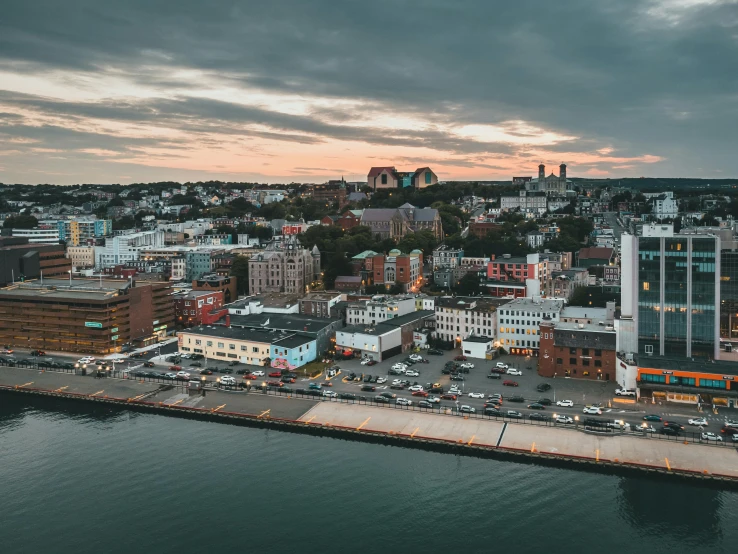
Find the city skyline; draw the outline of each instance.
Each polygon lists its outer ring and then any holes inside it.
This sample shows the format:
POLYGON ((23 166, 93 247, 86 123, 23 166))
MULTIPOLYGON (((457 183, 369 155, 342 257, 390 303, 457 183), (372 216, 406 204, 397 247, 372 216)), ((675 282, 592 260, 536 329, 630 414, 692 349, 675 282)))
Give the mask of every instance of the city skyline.
POLYGON ((0 182, 55 183, 225 180, 271 182, 320 182, 342 175, 349 180, 364 180, 370 166, 433 167, 441 180, 510 179, 512 175, 534 175, 537 164, 569 164, 575 177, 732 177, 738 174, 730 147, 738 113, 731 91, 736 83, 735 0, 635 0, 616 5, 570 0, 553 4, 536 0, 517 3, 466 1, 346 3, 281 1, 274 3, 233 2, 212 6, 189 1, 113 3, 80 1, 71 6, 49 1, 5 3, 0 33, 0 182))

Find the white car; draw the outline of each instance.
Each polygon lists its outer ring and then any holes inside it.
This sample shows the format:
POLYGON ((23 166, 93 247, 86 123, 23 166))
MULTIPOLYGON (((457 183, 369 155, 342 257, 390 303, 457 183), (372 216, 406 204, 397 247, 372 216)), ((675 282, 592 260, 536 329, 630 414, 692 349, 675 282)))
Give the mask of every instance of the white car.
POLYGON ((502 369, 507 369, 510 367, 506 364, 501 362, 497 362, 496 365, 497 368, 502 369))
POLYGON ((412 405, 412 401, 408 399, 404 398, 397 398, 395 402, 398 405, 408 406, 412 405))
POLYGON ((556 402, 557 407, 558 406, 565 407, 573 407, 574 405, 573 401, 569 400, 560 400, 556 402))
POLYGON ((623 389, 616 389, 615 394, 619 396, 629 396, 634 397, 636 396, 636 392, 631 390, 623 389))
POLYGON ((601 415, 602 413, 601 409, 599 407, 593 406, 587 406, 583 409, 583 413, 586 414, 597 415, 601 415))
POLYGON ((451 394, 461 395, 462 394, 462 390, 455 386, 454 386, 450 388, 448 392, 451 394))
POLYGON ((460 368, 468 369, 472 369, 475 367, 473 363, 462 363, 461 365, 460 363, 460 368))
POLYGON ((376 382, 378 383, 376 384, 382 384, 386 382, 387 382, 387 378, 382 377, 378 377, 376 382))
POLYGON ((727 419, 725 421, 725 425, 727 426, 734 427, 738 427, 738 421, 727 419))
POLYGON ((164 377, 168 379, 175 379, 177 378, 177 374, 170 372, 166 373, 165 373, 164 377))
POLYGON ((706 426, 708 425, 708 421, 703 417, 704 418, 697 418, 689 419, 688 422, 689 425, 700 426, 706 426))
POLYGON ((95 362, 95 359, 96 358, 87 356, 80 359, 78 361, 79 364, 91 364, 95 362))
POLYGON ((409 391, 411 392, 424 391, 423 386, 419 385, 413 385, 408 388, 409 391))
POLYGON ((406 370, 405 373, 406 376, 411 377, 418 377, 419 375, 420 374, 416 371, 412 370, 406 370))
POLYGON ((370 360, 367 358, 363 359, 362 359, 360 363, 362 365, 366 365, 368 364, 370 360))
POLYGON ((391 384, 394 385, 401 385, 402 383, 403 382, 399 379, 394 379, 391 384))
POLYGON ((258 371, 253 371, 252 374, 257 377, 263 377, 265 376, 265 372, 260 370, 256 370, 258 371))
POLYGON ((336 392, 329 390, 323 390, 322 396, 331 398, 335 398, 339 396, 338 395, 336 392))
POLYGON ((176 378, 180 379, 184 379, 188 380, 190 379, 190 375, 188 372, 184 371, 180 371, 176 373, 176 378))
POLYGON ((570 417, 562 415, 560 415, 555 418, 556 423, 571 424, 573 423, 573 419, 570 417))
POLYGON ((416 362, 420 362, 423 360, 422 356, 421 356, 417 354, 412 354, 408 357, 412 360, 416 362))
POLYGON ((655 428, 651 425, 644 423, 640 428, 643 432, 650 433, 655 433, 657 432, 655 428))
POLYGON ((471 392, 467 395, 471 398, 477 398, 482 399, 484 398, 484 394, 483 393, 471 392))
POLYGON ((236 385, 236 379, 230 376, 222 376, 224 377, 220 377, 220 383, 223 385, 236 385))
POLYGON ((722 442, 723 440, 722 436, 709 432, 705 432, 701 434, 701 439, 704 440, 711 441, 722 442))
POLYGON ((408 366, 402 363, 396 363, 391 366, 391 369, 400 370, 405 370, 409 367, 408 366))
POLYGON ((459 409, 459 412, 464 413, 476 413, 476 409, 470 406, 466 405, 461 405, 459 409))
POLYGON ((523 372, 514 368, 509 368, 506 370, 506 374, 510 375, 521 376, 523 375, 523 372))
POLYGON ((426 398, 426 401, 432 403, 440 403, 441 401, 440 397, 436 396, 430 396, 426 398))

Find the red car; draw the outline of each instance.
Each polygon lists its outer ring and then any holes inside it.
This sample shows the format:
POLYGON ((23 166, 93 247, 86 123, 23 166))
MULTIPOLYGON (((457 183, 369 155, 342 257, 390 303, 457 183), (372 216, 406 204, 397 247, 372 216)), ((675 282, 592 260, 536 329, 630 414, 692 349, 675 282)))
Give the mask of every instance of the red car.
POLYGON ((463 355, 459 355, 455 357, 454 360, 459 361, 466 361, 467 359, 467 357, 463 355))
POLYGON ((374 360, 370 360, 365 364, 368 366, 372 366, 377 364, 378 362, 374 360))
POLYGON ((286 377, 282 377, 282 381, 286 383, 295 383, 296 381, 296 379, 291 377, 288 377, 284 376, 286 377))
POLYGON ((492 373, 501 374, 505 374, 505 372, 506 370, 500 368, 494 367, 490 369, 491 374, 492 373))
POLYGON ((268 383, 267 381, 267 386, 274 387, 281 387, 285 384, 283 382, 279 381, 269 381, 268 383))
POLYGON ((333 385, 334 384, 330 381, 327 381, 322 383, 322 386, 327 387, 332 387, 333 385))
POLYGON ((273 371, 268 374, 269 377, 272 377, 281 378, 282 374, 281 371, 273 371))
POLYGON ((518 383, 515 381, 510 380, 506 380, 501 383, 505 386, 509 386, 516 387, 518 386, 518 383))
POLYGON ((414 391, 413 393, 412 391, 412 396, 426 397, 428 396, 428 392, 424 391, 414 391))
POLYGON ((243 377, 244 379, 249 380, 257 380, 258 378, 257 376, 250 373, 243 375, 243 377))
POLYGON ((453 400, 453 401, 457 400, 457 395, 449 393, 447 393, 441 395, 441 399, 449 400, 453 400))
POLYGON ((170 372, 181 371, 182 369, 182 367, 178 365, 173 365, 168 368, 170 372))

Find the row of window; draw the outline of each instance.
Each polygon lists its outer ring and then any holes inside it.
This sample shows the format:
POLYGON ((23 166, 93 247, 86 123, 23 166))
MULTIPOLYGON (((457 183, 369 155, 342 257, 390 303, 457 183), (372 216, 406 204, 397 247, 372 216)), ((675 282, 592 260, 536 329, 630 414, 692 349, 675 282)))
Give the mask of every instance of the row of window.
POLYGON ((541 330, 537 329, 509 328, 501 327, 500 329, 500 333, 516 334, 539 335, 541 330))
MULTIPOLYGON (((671 376, 669 384, 688 386, 697 386, 705 388, 727 389, 726 380, 720 380, 704 379, 700 378, 698 384, 695 378, 681 377, 671 376)), ((666 384, 666 375, 641 374, 639 379, 643 382, 662 384, 666 384)))
MULTIPOLYGON (((569 358, 569 365, 573 366, 578 364, 578 358, 569 358)), ((590 360, 586 359, 581 359, 581 365, 585 367, 590 366, 590 360)), ((594 367, 602 367, 602 363, 601 360, 594 360, 594 367)), ((557 365, 563 364, 563 358, 557 358, 556 361, 557 365)))

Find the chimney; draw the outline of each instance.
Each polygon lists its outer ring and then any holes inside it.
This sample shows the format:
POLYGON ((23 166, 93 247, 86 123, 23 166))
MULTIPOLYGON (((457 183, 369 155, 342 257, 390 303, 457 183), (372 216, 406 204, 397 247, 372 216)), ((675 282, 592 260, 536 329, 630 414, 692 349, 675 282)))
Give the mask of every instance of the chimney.
POLYGON ((226 327, 230 327, 230 313, 229 313, 227 314, 226 315, 226 327))

